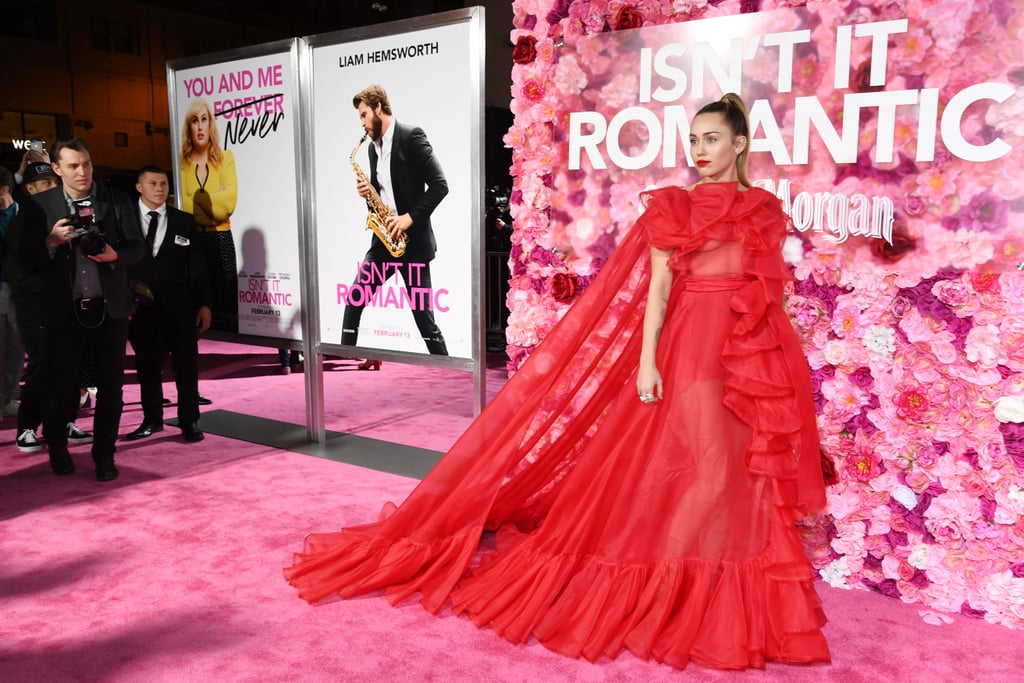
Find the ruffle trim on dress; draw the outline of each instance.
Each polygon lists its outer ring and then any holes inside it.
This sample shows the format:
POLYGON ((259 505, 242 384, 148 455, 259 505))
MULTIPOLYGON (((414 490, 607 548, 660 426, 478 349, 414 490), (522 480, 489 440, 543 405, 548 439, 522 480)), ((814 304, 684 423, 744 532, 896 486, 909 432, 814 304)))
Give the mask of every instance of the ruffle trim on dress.
POLYGON ((432 613, 438 613, 446 602, 453 587, 463 575, 480 542, 482 528, 472 528, 462 534, 437 539, 430 542, 419 542, 408 537, 389 539, 371 535, 359 540, 359 529, 355 528, 336 533, 312 534, 307 537, 303 552, 294 555, 294 564, 284 570, 285 577, 298 591, 300 597, 312 603, 334 595, 344 599, 382 589, 387 600, 394 606, 419 591, 421 604, 432 613))
POLYGON ((740 191, 736 182, 699 184, 689 191, 679 187, 666 187, 644 193, 643 199, 649 207, 640 218, 649 242, 655 247, 675 251, 677 256, 684 256, 711 240, 729 241, 743 239, 747 249, 757 253, 766 253, 775 249, 785 234, 787 222, 778 199, 773 195, 759 188, 740 191))
POLYGON ((603 655, 614 659, 624 648, 644 660, 653 659, 683 670, 688 661, 723 669, 763 668, 766 661, 805 663, 831 661, 821 629, 825 621, 808 561, 804 561, 797 534, 784 511, 779 510, 771 523, 773 539, 758 557, 743 561, 673 558, 646 565, 624 564, 591 556, 555 555, 534 551, 529 543, 519 543, 501 563, 485 564, 478 570, 482 580, 477 583, 475 573, 452 593, 453 611, 468 615, 478 627, 488 626, 513 643, 522 643, 534 636, 549 649, 565 655, 595 661, 603 655))
POLYGON ((753 437, 747 455, 747 464, 750 471, 770 478, 774 483, 775 505, 791 509, 798 508, 798 462, 802 445, 801 434, 806 419, 814 419, 814 415, 802 415, 794 388, 795 382, 778 335, 770 321, 769 312, 773 309, 781 311, 774 303, 768 288, 778 284, 759 280, 752 280, 733 294, 730 305, 740 316, 722 351, 721 362, 726 371, 724 404, 752 429, 753 437))

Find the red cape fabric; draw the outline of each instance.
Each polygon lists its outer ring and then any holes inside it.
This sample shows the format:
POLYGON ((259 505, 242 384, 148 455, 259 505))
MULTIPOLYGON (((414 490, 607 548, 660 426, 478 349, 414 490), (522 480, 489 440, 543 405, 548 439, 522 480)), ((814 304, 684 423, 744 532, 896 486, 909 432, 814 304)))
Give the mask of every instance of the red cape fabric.
POLYGON ((535 636, 549 648, 571 656, 614 657, 623 649, 682 668, 690 660, 721 668, 763 667, 765 660, 796 662, 828 661, 828 650, 820 630, 824 618, 793 522, 825 505, 809 373, 799 343, 781 306, 783 282, 790 278, 779 250, 788 222, 774 196, 754 188, 743 191, 733 182, 647 192, 645 211, 585 293, 438 464, 399 507, 388 504, 379 522, 311 536, 284 575, 311 602, 333 595, 346 598, 380 589, 393 604, 419 592, 423 606, 436 613, 450 600, 454 610, 518 643, 535 636), (666 396, 654 406, 638 402, 635 386, 650 265, 649 246, 672 250, 673 285, 657 354, 666 396), (497 531, 496 551, 480 552, 481 538, 497 531))

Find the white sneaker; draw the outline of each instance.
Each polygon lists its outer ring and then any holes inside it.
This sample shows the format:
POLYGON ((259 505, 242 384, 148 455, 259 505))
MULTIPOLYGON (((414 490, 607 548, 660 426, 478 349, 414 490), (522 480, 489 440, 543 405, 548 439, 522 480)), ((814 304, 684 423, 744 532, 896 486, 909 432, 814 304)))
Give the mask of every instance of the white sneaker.
POLYGON ((68 436, 68 442, 74 444, 85 444, 92 443, 93 437, 91 434, 82 430, 73 422, 69 422, 67 426, 68 436))
POLYGON ((18 435, 16 439, 16 444, 19 451, 25 453, 29 453, 39 451, 42 447, 36 435, 34 430, 28 429, 23 429, 18 435))

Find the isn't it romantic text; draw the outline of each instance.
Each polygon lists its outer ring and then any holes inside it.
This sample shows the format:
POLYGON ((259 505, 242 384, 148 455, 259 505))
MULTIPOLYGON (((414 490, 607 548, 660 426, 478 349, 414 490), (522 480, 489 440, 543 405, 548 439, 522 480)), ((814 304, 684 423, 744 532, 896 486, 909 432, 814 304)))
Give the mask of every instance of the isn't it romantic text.
POLYGON ((594 111, 570 112, 568 120, 568 169, 616 167, 636 171, 656 164, 664 168, 676 168, 681 155, 692 168, 688 142, 692 103, 703 101, 711 91, 743 93, 745 62, 764 58, 760 48, 774 51, 778 69, 775 78, 777 94, 792 94, 792 113, 780 118, 770 99, 755 99, 750 105, 750 154, 769 153, 775 165, 805 165, 811 163, 812 130, 835 164, 855 164, 861 151, 863 121, 872 121, 876 129, 873 143, 875 160, 882 164, 893 161, 899 127, 911 127, 915 161, 933 161, 940 142, 954 157, 973 162, 992 161, 1008 154, 1012 147, 999 137, 986 141, 973 140, 963 133, 962 121, 976 102, 991 101, 1001 105, 1017 93, 1009 83, 991 82, 966 84, 957 91, 945 92, 935 88, 885 90, 901 75, 892 73, 886 56, 894 37, 911 30, 907 18, 837 26, 831 54, 819 54, 819 62, 833 65, 832 91, 842 94, 842 112, 834 116, 827 111, 818 92, 803 97, 794 92, 794 59, 799 46, 813 46, 810 28, 752 35, 719 35, 711 39, 667 43, 638 49, 636 104, 614 112, 594 111), (853 91, 850 76, 854 44, 859 40, 868 41, 871 57, 867 92, 853 91), (792 127, 786 135, 779 122, 792 127), (705 87, 708 80, 714 81, 714 88, 705 87))
POLYGON ((281 280, 249 276, 248 281, 248 289, 239 289, 239 303, 252 305, 277 306, 292 307, 292 292, 281 291, 281 280))
POLYGON ((391 308, 399 310, 425 310, 447 312, 449 308, 445 301, 449 293, 449 289, 436 289, 422 286, 422 273, 427 264, 411 262, 388 262, 360 261, 357 264, 357 277, 353 285, 338 283, 336 287, 336 301, 340 305, 366 306, 376 308, 391 308), (385 286, 389 280, 398 276, 404 280, 405 286, 385 286))

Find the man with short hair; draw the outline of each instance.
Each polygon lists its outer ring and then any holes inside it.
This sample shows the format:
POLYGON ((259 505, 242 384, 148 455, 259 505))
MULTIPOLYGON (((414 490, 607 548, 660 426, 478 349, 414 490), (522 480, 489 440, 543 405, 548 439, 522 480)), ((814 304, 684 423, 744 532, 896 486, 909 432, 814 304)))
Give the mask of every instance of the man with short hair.
POLYGON ((156 166, 145 166, 139 171, 136 189, 140 194, 136 213, 148 246, 144 258, 129 271, 132 281, 147 285, 147 295, 138 305, 129 327, 129 337, 134 351, 144 417, 142 424, 124 437, 129 440, 141 439, 163 430, 163 400, 161 372, 167 353, 171 354, 177 392, 177 409, 178 425, 186 441, 196 442, 205 438, 199 427, 198 360, 197 335, 206 331, 211 323, 210 290, 206 272, 204 251, 198 237, 198 227, 192 215, 166 205, 169 188, 168 172, 156 166))
POLYGON ((126 269, 142 259, 146 247, 127 194, 94 183, 92 159, 84 140, 72 138, 55 142, 50 150, 53 171, 62 179, 63 185, 32 196, 23 209, 24 223, 19 241, 19 254, 26 267, 37 269, 42 279, 46 362, 43 433, 48 446, 51 469, 58 475, 72 474, 76 469, 67 448, 67 427, 78 405, 80 369, 83 348, 92 341, 95 349, 97 393, 95 405, 92 453, 98 481, 115 480, 119 474, 114 462, 115 445, 123 403, 124 360, 129 320, 135 309, 126 269))
MULTIPOLYGON (((44 345, 46 328, 43 316, 42 279, 38 269, 26 269, 17 256, 21 222, 14 223, 8 231, 8 257, 4 265, 11 287, 19 334, 27 357, 24 370, 21 398, 17 413, 17 427, 16 446, 21 453, 37 452, 43 448, 36 433, 43 420, 43 400, 45 364, 44 345)), ((27 163, 23 175, 22 191, 29 197, 59 186, 59 179, 48 161, 27 163)), ((93 436, 72 422, 67 425, 68 443, 83 444, 92 442, 93 436)))

